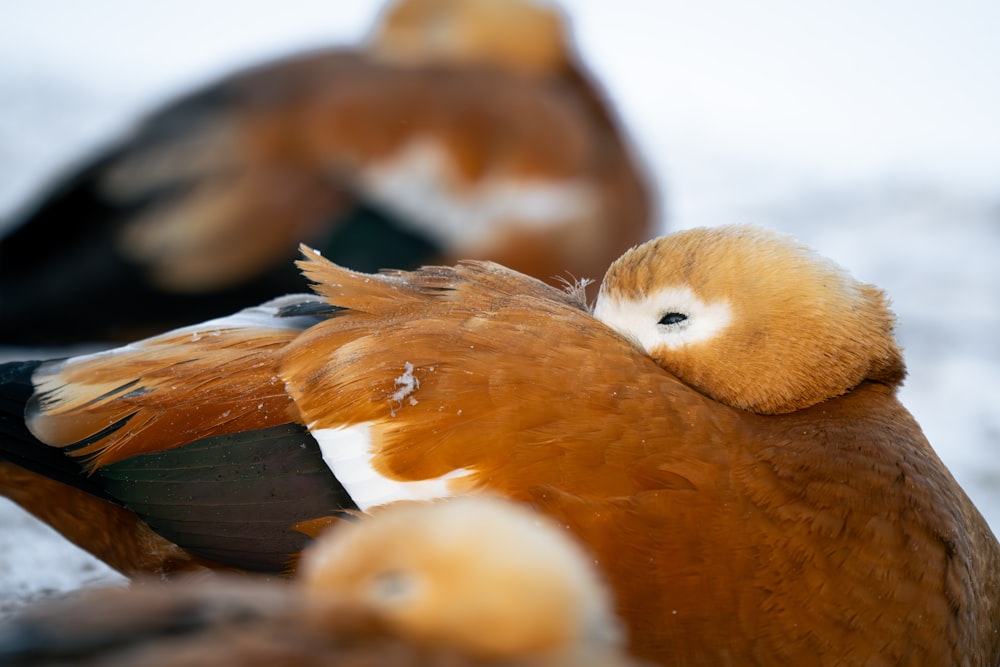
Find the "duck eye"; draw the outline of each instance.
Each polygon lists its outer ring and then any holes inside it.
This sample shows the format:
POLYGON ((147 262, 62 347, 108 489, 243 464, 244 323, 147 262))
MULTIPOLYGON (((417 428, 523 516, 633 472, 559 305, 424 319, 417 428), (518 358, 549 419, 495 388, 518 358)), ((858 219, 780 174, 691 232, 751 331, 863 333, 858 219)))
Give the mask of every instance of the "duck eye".
POLYGON ((661 317, 658 324, 668 326, 677 324, 688 319, 686 314, 675 312, 669 312, 661 317))
POLYGON ((384 603, 393 603, 402 601, 412 596, 416 591, 417 583, 412 573, 402 570, 393 569, 382 572, 375 576, 370 585, 370 592, 373 598, 384 603))

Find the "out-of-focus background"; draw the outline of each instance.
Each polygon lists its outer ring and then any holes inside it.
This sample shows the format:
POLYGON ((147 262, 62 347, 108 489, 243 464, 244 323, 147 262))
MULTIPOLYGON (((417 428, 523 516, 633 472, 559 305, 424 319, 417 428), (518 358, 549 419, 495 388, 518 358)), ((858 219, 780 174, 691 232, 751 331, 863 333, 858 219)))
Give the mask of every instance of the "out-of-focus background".
MULTIPOLYGON (((605 86, 661 192, 664 230, 725 223, 756 223, 792 233, 862 278, 885 289, 894 301, 911 374, 901 395, 939 453, 994 527, 1000 529, 1000 85, 1000 4, 970 0, 947 3, 906 0, 807 4, 785 1, 689 3, 678 0, 568 0, 562 3, 572 20, 582 58, 605 86)), ((28 3, 0 0, 0 223, 52 179, 124 130, 145 112, 176 95, 240 67, 312 47, 359 41, 382 6, 376 1, 284 0, 175 0, 156 4, 121 0, 38 0, 28 3)), ((121 578, 0 498, 0 614, 30 600, 121 578)))

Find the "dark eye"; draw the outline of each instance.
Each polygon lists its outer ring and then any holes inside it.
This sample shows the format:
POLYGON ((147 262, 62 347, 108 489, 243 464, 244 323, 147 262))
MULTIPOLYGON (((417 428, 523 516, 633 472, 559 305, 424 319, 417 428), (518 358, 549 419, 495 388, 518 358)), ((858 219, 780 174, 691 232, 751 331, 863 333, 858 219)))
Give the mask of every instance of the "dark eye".
POLYGON ((670 312, 661 317, 658 323, 660 325, 675 325, 688 319, 686 314, 675 312, 670 312))

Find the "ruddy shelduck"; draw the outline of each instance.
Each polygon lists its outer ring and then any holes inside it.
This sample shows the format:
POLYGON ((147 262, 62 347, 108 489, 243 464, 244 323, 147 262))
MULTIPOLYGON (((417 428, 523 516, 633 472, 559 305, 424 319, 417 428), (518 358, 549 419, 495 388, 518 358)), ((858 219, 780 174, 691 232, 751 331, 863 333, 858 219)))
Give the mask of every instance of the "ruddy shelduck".
POLYGON ((402 0, 389 6, 364 44, 297 55, 224 78, 163 107, 112 146, 43 193, 4 226, 13 230, 0 243, 0 343, 26 345, 133 339, 231 312, 302 288, 294 263, 299 242, 306 242, 337 263, 365 272, 474 258, 492 260, 547 281, 568 276, 598 278, 621 252, 652 235, 654 192, 610 102, 578 57, 565 15, 552 4, 527 0, 402 0))
POLYGON ((83 591, 66 600, 39 603, 0 625, 0 659, 5 665, 176 666, 258 665, 405 666, 634 667, 639 663, 626 655, 621 625, 613 611, 611 598, 590 557, 563 529, 514 502, 484 497, 464 497, 433 503, 396 504, 358 522, 341 522, 328 531, 308 550, 294 582, 225 575, 167 582, 143 581, 126 588, 83 591))
POLYGON ((634 651, 642 657, 680 665, 914 664, 996 666, 1000 660, 1000 549, 990 529, 895 395, 906 372, 887 297, 790 238, 763 229, 737 226, 688 230, 648 242, 625 253, 607 272, 592 310, 578 289, 561 290, 493 263, 479 262, 369 275, 344 269, 305 247, 301 270, 314 284, 315 295, 298 295, 96 355, 2 366, 8 408, 0 489, 82 546, 128 574, 221 567, 281 572, 313 534, 345 512, 370 511, 387 503, 489 492, 524 502, 566 526, 591 550, 612 587, 634 651))

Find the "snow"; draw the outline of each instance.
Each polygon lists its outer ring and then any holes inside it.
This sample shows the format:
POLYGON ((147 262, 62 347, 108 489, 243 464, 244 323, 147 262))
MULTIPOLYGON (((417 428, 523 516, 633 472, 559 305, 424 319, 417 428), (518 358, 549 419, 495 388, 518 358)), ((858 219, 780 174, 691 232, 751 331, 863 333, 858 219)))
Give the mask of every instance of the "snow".
MULTIPOLYGON (((663 217, 668 228, 750 222, 789 232, 893 297, 910 373, 901 396, 947 464, 996 530, 1000 525, 1000 201, 1000 59, 1000 4, 981 1, 882 0, 878 2, 796 3, 789 0, 686 2, 575 0, 567 3, 583 57, 607 86, 664 196, 663 217)), ((26 203, 47 180, 67 169, 163 100, 241 65, 325 43, 354 41, 364 35, 380 5, 375 2, 332 3, 326 0, 195 1, 134 3, 123 0, 39 0, 9 6, 0 25, 0 218, 26 203)), ((5 501, 0 507, 0 613, 26 601, 122 579, 5 501)))
POLYGON ((397 403, 401 403, 403 399, 413 393, 420 385, 419 379, 413 374, 414 365, 408 361, 404 363, 404 373, 394 380, 395 386, 400 387, 391 395, 391 400, 397 403))

